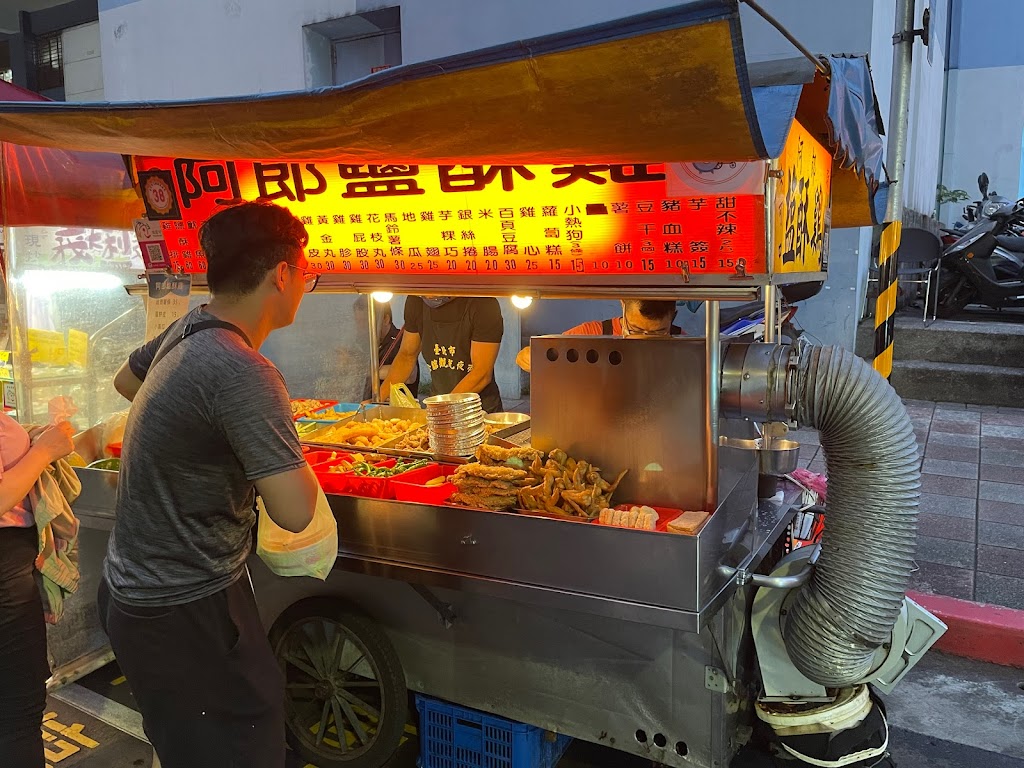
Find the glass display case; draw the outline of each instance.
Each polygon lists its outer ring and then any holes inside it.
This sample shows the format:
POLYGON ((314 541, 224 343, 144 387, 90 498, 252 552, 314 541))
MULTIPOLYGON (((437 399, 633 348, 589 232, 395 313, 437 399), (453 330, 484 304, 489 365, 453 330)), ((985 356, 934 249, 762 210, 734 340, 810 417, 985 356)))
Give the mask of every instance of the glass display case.
POLYGON ((114 375, 129 353, 145 340, 146 315, 143 297, 127 294, 125 287, 142 281, 143 265, 134 234, 130 231, 67 227, 15 227, 7 229, 7 294, 10 323, 8 335, 14 382, 16 415, 23 424, 48 422, 48 402, 57 395, 72 398, 79 411, 73 422, 80 430, 97 423, 127 406, 110 385, 114 375))

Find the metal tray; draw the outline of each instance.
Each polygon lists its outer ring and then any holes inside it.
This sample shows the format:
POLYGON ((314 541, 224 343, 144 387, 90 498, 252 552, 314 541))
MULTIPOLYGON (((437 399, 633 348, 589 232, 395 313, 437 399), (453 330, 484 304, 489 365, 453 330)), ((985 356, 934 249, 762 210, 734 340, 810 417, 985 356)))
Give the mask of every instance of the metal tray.
POLYGON ((524 421, 491 433, 492 436, 501 439, 507 439, 524 431, 531 428, 531 419, 527 419, 524 421))
MULTIPOLYGON (((322 428, 303 437, 301 441, 303 444, 336 450, 340 449, 364 453, 369 452, 380 452, 386 443, 396 441, 405 436, 410 430, 380 445, 369 448, 355 445, 319 441, 318 437, 338 426, 354 422, 367 422, 376 419, 390 419, 399 418, 408 420, 420 425, 413 429, 418 429, 426 423, 426 412, 420 409, 385 406, 376 406, 365 409, 346 419, 326 425, 322 428)), ((409 456, 423 457, 423 454, 409 453, 409 456)))
MULTIPOLYGON (((404 450, 393 447, 406 436, 416 430, 410 431, 379 446, 374 451, 386 455, 404 458, 428 458, 441 463, 452 464, 464 464, 474 460, 463 457, 455 457, 429 452, 404 450)), ((505 439, 490 435, 485 438, 485 444, 508 448, 520 447, 505 439)))

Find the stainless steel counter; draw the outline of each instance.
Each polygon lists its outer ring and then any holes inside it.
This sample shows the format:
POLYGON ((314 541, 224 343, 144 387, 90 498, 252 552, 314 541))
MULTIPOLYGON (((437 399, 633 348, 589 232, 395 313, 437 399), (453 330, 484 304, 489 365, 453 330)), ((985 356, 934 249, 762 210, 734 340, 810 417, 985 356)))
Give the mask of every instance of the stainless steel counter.
MULTIPOLYGON (((755 505, 757 473, 748 456, 723 450, 722 503, 696 537, 630 530, 518 514, 340 496, 329 496, 339 527, 339 570, 500 597, 517 601, 695 632, 734 590, 730 578, 717 566, 755 568, 793 516, 790 505, 765 502, 755 505)), ((85 528, 112 529, 117 476, 115 472, 80 469, 83 491, 74 508, 85 528)))

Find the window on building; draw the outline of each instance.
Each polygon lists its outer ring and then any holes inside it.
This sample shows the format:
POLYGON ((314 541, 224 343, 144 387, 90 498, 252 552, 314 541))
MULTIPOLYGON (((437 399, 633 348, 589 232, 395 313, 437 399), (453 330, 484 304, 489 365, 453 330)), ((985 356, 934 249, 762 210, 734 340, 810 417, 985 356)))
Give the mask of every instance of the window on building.
POLYGON ((343 84, 402 63, 401 23, 400 8, 396 6, 352 15, 310 25, 305 28, 307 52, 311 68, 307 82, 312 87, 343 84))
POLYGON ((60 31, 37 37, 35 41, 35 90, 40 91, 64 87, 63 55, 62 48, 62 35, 60 31))

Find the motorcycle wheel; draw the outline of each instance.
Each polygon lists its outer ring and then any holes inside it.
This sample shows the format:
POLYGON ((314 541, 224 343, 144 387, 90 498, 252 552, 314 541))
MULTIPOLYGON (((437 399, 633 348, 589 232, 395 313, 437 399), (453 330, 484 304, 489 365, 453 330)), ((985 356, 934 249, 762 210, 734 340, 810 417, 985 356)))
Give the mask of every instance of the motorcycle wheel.
POLYGON ((938 318, 947 319, 959 314, 967 306, 976 299, 977 291, 971 283, 962 275, 943 270, 939 273, 937 305, 936 314, 938 318))

